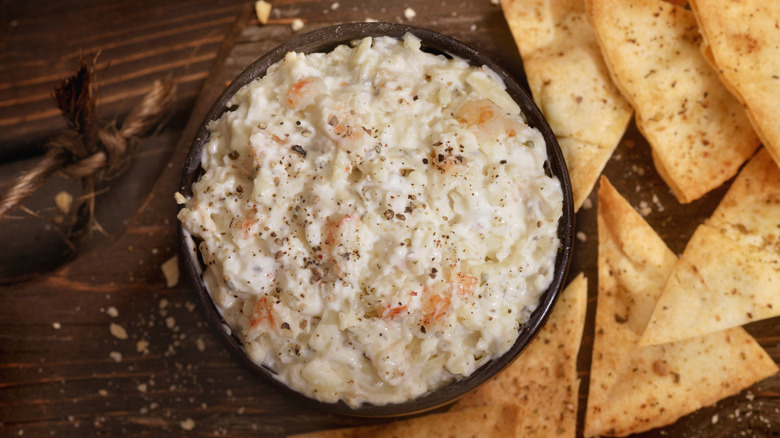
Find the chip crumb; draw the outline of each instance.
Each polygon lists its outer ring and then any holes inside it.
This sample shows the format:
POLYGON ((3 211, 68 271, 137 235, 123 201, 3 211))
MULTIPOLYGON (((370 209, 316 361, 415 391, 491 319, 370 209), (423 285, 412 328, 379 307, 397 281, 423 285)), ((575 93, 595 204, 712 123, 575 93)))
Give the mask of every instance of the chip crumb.
POLYGON ((109 353, 109 355, 116 363, 122 362, 122 355, 121 353, 116 351, 113 351, 109 353))
POLYGON ((115 318, 118 317, 118 311, 115 306, 111 306, 106 309, 106 313, 110 316, 115 318))
POLYGON ((180 192, 176 192, 174 195, 174 198, 177 204, 180 205, 181 205, 186 203, 186 199, 180 192))
POLYGON ((747 391, 745 396, 748 401, 753 401, 755 397, 755 396, 751 391, 747 391))
POLYGON ((53 329, 58 330, 61 328, 61 324, 58 322, 53 322, 52 325, 53 329))
POLYGON ((175 287, 178 284, 180 272, 179 273, 178 256, 173 256, 161 265, 161 269, 165 278, 166 283, 166 287, 171 288, 175 287))
POLYGON ((412 20, 416 15, 416 11, 413 9, 409 7, 407 7, 404 11, 404 15, 407 20, 412 20))
POLYGON ((142 383, 137 386, 138 391, 142 393, 146 393, 148 388, 148 387, 146 383, 142 383))
POLYGON ((300 18, 296 18, 292 21, 291 26, 292 30, 296 32, 300 30, 304 27, 304 23, 300 18))
POLYGON ((716 424, 718 421, 718 415, 716 414, 714 415, 713 415, 711 420, 712 424, 716 424))
POLYGON ((338 9, 340 5, 339 2, 335 2, 331 4, 331 10, 334 10, 338 9))
POLYGON ((195 421, 190 418, 187 418, 187 419, 180 422, 180 425, 182 429, 189 431, 193 430, 195 426, 195 421))
POLYGON ((167 299, 163 298, 159 301, 158 306, 161 310, 166 308, 168 306, 169 302, 167 299))
POLYGON ((201 351, 201 352, 205 351, 206 347, 205 343, 202 338, 199 337, 196 341, 196 345, 199 351, 201 351))
POLYGON ((258 21, 263 24, 267 24, 270 13, 272 8, 271 4, 263 0, 255 1, 255 10, 258 21))
POLYGON ((103 389, 101 389, 97 391, 99 395, 104 397, 108 395, 108 394, 107 390, 103 389))
POLYGON ((123 340, 128 338, 128 336, 126 331, 124 327, 120 325, 115 323, 111 323, 110 326, 110 333, 115 337, 123 340))
POLYGON ((170 329, 171 329, 175 326, 176 322, 175 323, 175 318, 171 316, 170 316, 165 319, 166 326, 170 329))
POLYGON ((55 195, 54 200, 56 206, 61 213, 65 214, 69 213, 72 205, 73 197, 69 192, 64 191, 60 191, 55 195))
POLYGON ((584 242, 587 240, 587 236, 584 232, 580 231, 579 230, 576 234, 577 239, 583 242, 584 242))
POLYGON ((136 351, 140 353, 144 352, 148 347, 149 346, 149 342, 145 340, 138 340, 136 344, 136 351))

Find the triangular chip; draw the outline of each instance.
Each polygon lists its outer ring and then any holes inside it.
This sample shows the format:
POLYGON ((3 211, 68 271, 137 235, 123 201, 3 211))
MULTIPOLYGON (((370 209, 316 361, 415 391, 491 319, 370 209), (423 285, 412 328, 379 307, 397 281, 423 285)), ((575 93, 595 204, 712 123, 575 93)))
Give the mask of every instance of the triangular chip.
POLYGON ((743 169, 711 217, 695 231, 665 288, 642 340, 642 344, 658 344, 691 337, 745 324, 754 321, 780 315, 780 169, 763 148, 743 169))
POLYGON ((611 81, 592 30, 587 20, 583 0, 503 0, 502 6, 506 20, 521 53, 525 71, 533 97, 550 124, 562 149, 571 177, 575 208, 578 209, 589 194, 624 132, 633 110, 611 81))
POLYGON ((623 436, 670 424, 682 416, 736 393, 758 381, 777 372, 778 368, 771 358, 743 328, 735 328, 683 341, 655 346, 639 347, 639 341, 665 282, 677 261, 676 257, 652 229, 603 177, 599 192, 598 218, 599 248, 598 262, 599 287, 589 391, 584 430, 584 436, 604 435, 623 436))
POLYGON ((699 198, 736 174, 741 164, 751 156, 760 143, 741 105, 722 83, 699 49, 700 35, 692 12, 672 4, 658 0, 587 0, 589 16, 613 79, 635 109, 637 126, 652 147, 656 169, 681 203, 688 203, 699 198))
POLYGON ((740 1, 706 0, 691 1, 691 7, 697 19, 703 38, 702 49, 711 59, 722 80, 746 107, 748 116, 754 128, 776 163, 780 163, 780 107, 780 56, 780 25, 780 2, 773 0, 744 0, 740 1))
POLYGON ((500 403, 519 403, 526 413, 519 436, 526 437, 574 437, 576 433, 577 405, 579 382, 576 364, 585 321, 587 302, 587 279, 581 273, 571 282, 560 296, 548 321, 530 345, 515 362, 493 379, 465 396, 455 404, 450 412, 476 406, 500 403))
POLYGON ((476 436, 502 438, 518 436, 517 431, 524 417, 522 407, 514 404, 491 404, 493 405, 475 407, 459 411, 428 415, 407 420, 398 421, 378 426, 368 426, 330 430, 294 435, 290 438, 410 438, 433 438, 472 437, 476 436))

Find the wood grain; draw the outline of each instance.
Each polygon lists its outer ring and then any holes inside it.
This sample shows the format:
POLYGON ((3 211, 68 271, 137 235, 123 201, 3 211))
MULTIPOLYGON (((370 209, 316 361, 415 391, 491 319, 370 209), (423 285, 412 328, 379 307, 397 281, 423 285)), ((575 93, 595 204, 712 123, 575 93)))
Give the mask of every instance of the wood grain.
MULTIPOLYGON (((0 14, 17 24, 2 23, 5 38, 0 38, 0 114, 0 145, 36 144, 58 128, 57 114, 49 115, 48 89, 71 69, 80 50, 103 50, 100 60, 109 64, 102 95, 107 109, 120 115, 154 78, 173 72, 182 86, 170 128, 145 150, 140 167, 131 170, 123 184, 113 185, 100 204, 119 212, 102 216, 111 236, 83 245, 77 258, 48 274, 0 287, 0 415, 0 436, 26 436, 278 436, 317 429, 379 423, 387 420, 340 417, 316 411, 271 389, 240 366, 209 331, 193 302, 186 281, 168 290, 159 266, 176 253, 176 207, 172 199, 190 141, 205 112, 230 79, 262 54, 295 34, 288 25, 293 17, 304 18, 306 31, 334 23, 372 19, 406 22, 402 10, 410 6, 418 13, 411 23, 447 33, 493 57, 516 77, 522 78, 522 64, 499 7, 488 1, 411 1, 395 4, 375 0, 334 2, 275 0, 271 25, 259 27, 247 2, 176 1, 168 2, 133 1, 87 4, 79 14, 63 3, 2 4, 0 14), (127 340, 111 335, 111 323, 126 329, 127 340)), ((632 125, 604 172, 613 183, 646 218, 675 252, 680 253, 696 226, 711 213, 727 188, 723 187, 691 205, 679 206, 654 169, 647 144, 632 125)), ((736 396, 699 411, 662 430, 652 431, 642 436, 776 436, 780 427, 780 378, 776 376, 736 396)), ((578 367, 581 379, 579 419, 581 433, 593 333, 596 287, 596 198, 577 215, 578 239, 570 278, 582 270, 591 279, 589 313, 578 367)), ((780 361, 780 330, 775 319, 754 323, 747 327, 776 361, 780 361)), ((61 179, 49 189, 48 197, 66 183, 61 179)), ((45 248, 32 255, 45 259, 45 248)), ((0 189, 7 176, 0 171, 0 189)))

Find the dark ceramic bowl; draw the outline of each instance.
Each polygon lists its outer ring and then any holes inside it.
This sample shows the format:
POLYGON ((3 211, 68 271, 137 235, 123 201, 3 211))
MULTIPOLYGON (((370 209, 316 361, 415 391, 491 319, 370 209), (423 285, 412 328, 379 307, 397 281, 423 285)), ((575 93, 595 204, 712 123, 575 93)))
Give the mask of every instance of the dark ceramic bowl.
POLYGON ((507 72, 484 55, 452 38, 426 29, 391 23, 355 23, 328 27, 295 37, 266 54, 247 68, 230 84, 216 101, 198 130, 185 164, 181 181, 180 192, 188 197, 192 195, 191 185, 201 177, 200 159, 202 150, 209 137, 206 125, 211 121, 219 119, 227 109, 227 101, 242 87, 256 78, 264 75, 268 67, 282 59, 287 52, 328 52, 338 46, 368 36, 388 36, 400 38, 409 31, 422 40, 422 50, 437 54, 453 54, 476 66, 486 65, 501 77, 513 99, 518 103, 526 117, 529 125, 538 129, 547 141, 548 165, 546 170, 559 178, 564 192, 563 213, 558 229, 561 246, 558 250, 553 281, 541 297, 539 306, 521 328, 514 344, 505 354, 490 361, 469 376, 405 402, 382 405, 364 404, 355 408, 343 402, 333 403, 320 402, 291 389, 274 377, 274 371, 251 360, 238 337, 231 331, 215 306, 202 280, 202 263, 191 237, 179 224, 179 239, 187 276, 192 282, 195 298, 204 312, 208 322, 238 360, 269 384, 283 392, 291 394, 320 409, 331 413, 370 417, 398 416, 417 413, 439 407, 451 402, 488 380, 518 357, 545 323, 564 284, 571 256, 574 230, 574 212, 570 181, 562 153, 550 127, 529 96, 507 72))

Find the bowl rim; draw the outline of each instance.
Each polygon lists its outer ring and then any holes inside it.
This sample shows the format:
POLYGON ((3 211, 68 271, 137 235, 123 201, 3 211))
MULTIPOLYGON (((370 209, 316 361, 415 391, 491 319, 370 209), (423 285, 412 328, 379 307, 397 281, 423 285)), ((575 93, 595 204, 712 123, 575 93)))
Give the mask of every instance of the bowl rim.
MULTIPOLYGON (((190 280, 195 300, 204 313, 208 324, 236 359, 264 381, 283 393, 290 394, 307 404, 325 412, 360 417, 397 417, 428 411, 451 403, 488 380, 518 358, 545 323, 565 283, 572 255, 575 224, 575 216, 570 179, 563 155, 551 128, 529 95, 513 76, 487 56, 454 38, 425 28, 397 23, 375 22, 360 22, 329 26, 296 36, 266 53, 242 71, 224 90, 207 113, 195 136, 183 167, 179 190, 186 198, 192 195, 191 185, 201 177, 201 153, 210 136, 206 125, 219 118, 229 109, 227 103, 240 88, 263 75, 270 66, 283 59, 287 52, 329 52, 339 45, 367 37, 388 36, 401 39, 408 32, 421 39, 422 48, 434 53, 454 55, 465 60, 471 65, 490 67, 504 82, 508 93, 520 107, 529 125, 538 129, 546 140, 548 157, 546 169, 559 179, 563 193, 563 207, 557 230, 560 246, 556 255, 555 270, 552 282, 540 297, 538 305, 526 323, 522 325, 515 341, 508 351, 484 364, 468 376, 404 402, 379 405, 366 403, 353 407, 340 400, 335 403, 322 402, 289 387, 278 379, 270 368, 252 361, 238 338, 232 331, 213 302, 202 278, 202 265, 195 242, 177 219, 179 247, 186 275, 190 280)), ((178 205, 177 213, 184 206, 178 205)))

